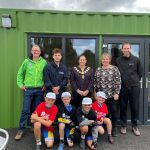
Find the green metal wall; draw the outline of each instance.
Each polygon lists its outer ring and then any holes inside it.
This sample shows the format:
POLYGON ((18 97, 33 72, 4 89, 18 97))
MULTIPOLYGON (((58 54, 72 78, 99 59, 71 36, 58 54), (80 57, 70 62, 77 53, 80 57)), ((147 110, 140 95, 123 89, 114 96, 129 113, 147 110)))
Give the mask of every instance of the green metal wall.
POLYGON ((3 14, 10 14, 12 18, 12 28, 8 29, 2 27, 0 22, 0 127, 4 128, 8 128, 17 127, 18 125, 20 115, 22 106, 23 94, 16 84, 16 75, 19 67, 26 56, 27 50, 27 33, 50 33, 57 34, 88 35, 98 35, 100 40, 99 43, 99 51, 101 48, 102 35, 110 34, 111 35, 150 35, 150 14, 138 14, 116 13, 102 13, 68 12, 47 11, 25 10, 20 10, 0 9, 0 20, 3 14))

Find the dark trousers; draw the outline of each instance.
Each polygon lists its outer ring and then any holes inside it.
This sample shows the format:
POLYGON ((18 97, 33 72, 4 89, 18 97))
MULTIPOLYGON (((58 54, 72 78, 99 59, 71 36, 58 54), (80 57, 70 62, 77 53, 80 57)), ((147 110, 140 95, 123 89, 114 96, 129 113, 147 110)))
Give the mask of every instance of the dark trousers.
POLYGON ((24 99, 22 113, 21 113, 19 129, 24 129, 25 127, 25 123, 26 125, 27 121, 31 114, 30 112, 31 110, 31 103, 33 104, 32 108, 33 108, 33 112, 39 103, 40 104, 43 100, 44 99, 43 97, 43 93, 42 88, 27 88, 25 92, 24 90, 24 99), (33 103, 32 102, 33 100, 33 103))
POLYGON ((114 98, 107 98, 105 103, 106 103, 107 106, 109 111, 110 116, 112 123, 112 127, 115 128, 117 124, 117 101, 114 100, 114 98))
POLYGON ((131 87, 126 87, 122 86, 120 94, 120 119, 123 127, 126 127, 127 123, 127 111, 128 101, 130 105, 131 115, 131 120, 132 126, 137 126, 137 121, 139 101, 140 88, 139 86, 131 87))
MULTIPOLYGON (((82 96, 75 91, 74 93, 73 91, 73 99, 71 103, 77 108, 81 106, 82 106, 82 101, 85 96, 82 96)), ((86 97, 91 97, 91 94, 90 91, 86 97)))

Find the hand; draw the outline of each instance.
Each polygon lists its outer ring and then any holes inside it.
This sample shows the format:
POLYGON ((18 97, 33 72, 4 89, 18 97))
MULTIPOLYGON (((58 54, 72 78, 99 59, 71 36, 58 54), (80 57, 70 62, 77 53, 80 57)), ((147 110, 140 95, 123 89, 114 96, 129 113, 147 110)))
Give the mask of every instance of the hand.
POLYGON ((60 87, 58 85, 57 87, 53 87, 52 90, 57 96, 59 93, 59 91, 60 87))
POLYGON ((42 91, 45 91, 46 89, 46 87, 44 85, 42 88, 42 91))
POLYGON ((40 117, 43 119, 47 121, 48 121, 49 117, 48 119, 48 116, 42 116, 44 117, 40 117))
POLYGON ((89 120, 90 124, 92 124, 96 121, 93 120, 89 120))
POLYGON ((36 114, 32 114, 31 116, 31 120, 36 120, 37 122, 38 118, 38 115, 36 114))
POLYGON ((24 91, 26 91, 26 87, 24 86, 23 86, 20 88, 24 91))
POLYGON ((70 124, 70 127, 75 127, 75 125, 72 121, 70 124))
POLYGON ((117 101, 119 99, 119 95, 118 94, 114 94, 113 96, 115 101, 117 101))
POLYGON ((83 90, 83 96, 87 96, 89 92, 89 90, 85 90, 84 92, 83 90))
POLYGON ((79 94, 82 96, 83 96, 83 91, 82 91, 78 89, 77 92, 79 94))

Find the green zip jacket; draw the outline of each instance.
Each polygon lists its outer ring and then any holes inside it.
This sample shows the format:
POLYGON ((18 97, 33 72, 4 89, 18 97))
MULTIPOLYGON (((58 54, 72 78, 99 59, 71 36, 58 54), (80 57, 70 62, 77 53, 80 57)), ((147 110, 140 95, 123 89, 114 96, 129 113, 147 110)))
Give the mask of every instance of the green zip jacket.
POLYGON ((38 61, 36 62, 35 62, 32 60, 28 58, 24 60, 24 61, 19 69, 17 76, 17 85, 21 88, 22 86, 29 87, 34 87, 32 88, 38 87, 42 87, 44 85, 43 76, 43 71, 47 63, 46 60, 41 57, 40 57, 38 61))

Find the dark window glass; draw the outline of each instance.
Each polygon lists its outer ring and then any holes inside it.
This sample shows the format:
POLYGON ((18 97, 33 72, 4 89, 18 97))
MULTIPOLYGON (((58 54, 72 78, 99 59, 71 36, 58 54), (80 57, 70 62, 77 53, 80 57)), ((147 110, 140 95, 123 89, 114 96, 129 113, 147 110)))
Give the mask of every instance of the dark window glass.
POLYGON ((79 56, 81 55, 85 55, 87 59, 87 65, 93 67, 95 67, 95 53, 96 43, 96 39, 83 39, 71 38, 67 38, 66 41, 66 64, 69 68, 74 66, 78 65, 78 61, 77 61, 79 56))
POLYGON ((55 48, 60 48, 61 50, 62 46, 62 40, 63 39, 59 38, 54 37, 56 38, 50 37, 31 37, 30 40, 30 48, 34 45, 36 44, 40 46, 42 51, 43 51, 43 56, 46 60, 51 61, 52 61, 52 50, 55 48))

